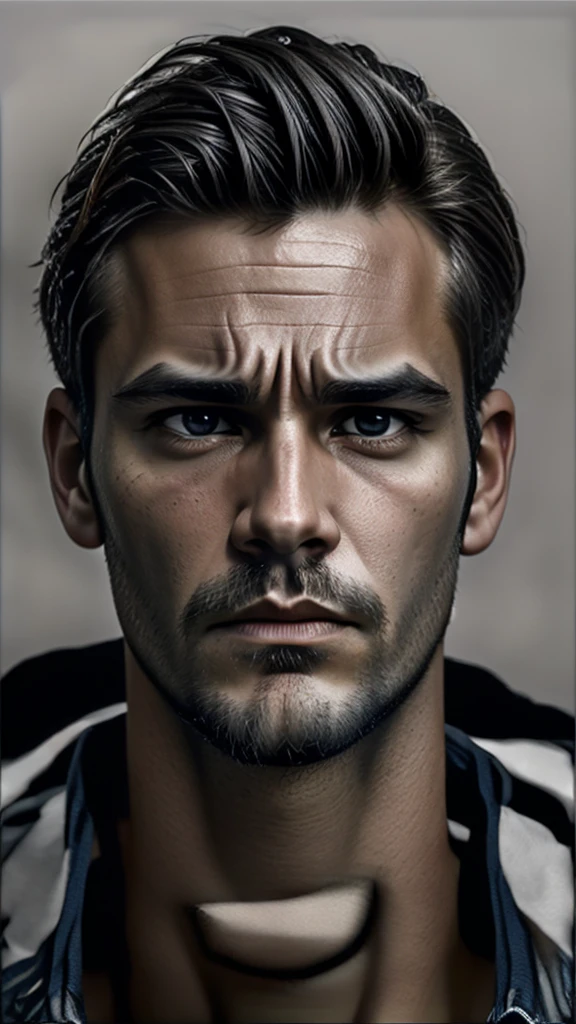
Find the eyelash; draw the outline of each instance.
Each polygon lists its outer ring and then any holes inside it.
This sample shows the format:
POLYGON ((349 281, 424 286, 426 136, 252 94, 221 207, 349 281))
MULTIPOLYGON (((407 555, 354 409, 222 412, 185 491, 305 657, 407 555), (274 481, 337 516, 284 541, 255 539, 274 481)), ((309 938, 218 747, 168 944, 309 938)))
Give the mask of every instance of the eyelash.
MULTIPOLYGON (((184 437, 163 426, 164 421, 174 416, 183 415, 192 412, 210 412, 218 415, 234 426, 228 408, 220 409, 214 406, 186 406, 156 412, 149 417, 143 430, 158 428, 170 435, 170 443, 177 447, 189 447, 197 442, 216 437, 238 436, 221 432, 209 435, 184 437)), ((333 428, 356 416, 364 415, 369 411, 386 413, 395 419, 401 420, 411 435, 425 434, 429 432, 418 425, 422 420, 413 414, 388 408, 374 407, 371 411, 364 407, 350 407, 339 419, 333 428)), ((353 438, 355 443, 370 450, 394 447, 402 443, 406 432, 402 430, 389 437, 372 438, 347 433, 332 435, 353 438)), ((237 419, 235 425, 241 425, 241 420, 237 419)))

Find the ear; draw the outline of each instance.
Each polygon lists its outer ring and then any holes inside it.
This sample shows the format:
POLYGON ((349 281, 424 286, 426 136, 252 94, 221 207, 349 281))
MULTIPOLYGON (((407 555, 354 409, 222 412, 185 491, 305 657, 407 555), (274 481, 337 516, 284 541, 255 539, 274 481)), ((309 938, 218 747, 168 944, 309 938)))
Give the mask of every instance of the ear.
POLYGON ((84 548, 98 548, 103 542, 98 521, 90 493, 80 438, 79 418, 66 391, 62 388, 55 388, 49 393, 45 411, 43 429, 43 444, 48 466, 52 492, 59 516, 68 535, 75 543, 84 548))
POLYGON ((483 551, 492 543, 502 520, 508 496, 515 445, 515 411, 513 401, 505 391, 497 389, 489 392, 481 404, 480 417, 482 435, 477 457, 477 485, 464 532, 461 548, 462 555, 474 555, 483 551))

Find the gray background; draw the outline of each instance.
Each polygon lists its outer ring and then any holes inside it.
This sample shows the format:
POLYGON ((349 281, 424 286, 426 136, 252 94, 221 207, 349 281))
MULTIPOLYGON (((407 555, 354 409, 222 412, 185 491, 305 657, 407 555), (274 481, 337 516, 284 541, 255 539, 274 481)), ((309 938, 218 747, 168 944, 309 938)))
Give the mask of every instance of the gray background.
POLYGON ((48 208, 52 188, 72 163, 79 138, 115 90, 155 51, 188 34, 243 30, 274 24, 296 24, 327 37, 367 42, 388 59, 417 67, 435 93, 471 124, 516 203, 528 246, 528 270, 524 298, 507 368, 498 384, 510 390, 517 407, 519 440, 509 506, 498 537, 486 554, 462 561, 455 616, 448 633, 447 653, 491 667, 514 687, 548 703, 572 709, 574 702, 574 370, 575 196, 574 6, 570 4, 414 3, 306 2, 116 3, 0 3, 0 54, 2 134, 2 307, 1 311, 2 489, 2 671, 29 655, 56 647, 84 644, 119 635, 101 550, 89 553, 74 546, 64 533, 53 504, 41 444, 41 425, 46 393, 56 383, 31 306, 39 271, 26 269, 38 256, 49 225, 48 208))

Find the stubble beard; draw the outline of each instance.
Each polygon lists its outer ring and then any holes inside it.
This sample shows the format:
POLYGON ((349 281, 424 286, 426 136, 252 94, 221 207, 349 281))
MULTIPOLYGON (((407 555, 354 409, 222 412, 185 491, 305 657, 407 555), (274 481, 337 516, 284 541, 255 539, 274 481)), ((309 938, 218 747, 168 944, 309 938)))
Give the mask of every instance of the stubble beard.
MULTIPOLYGON (((114 601, 126 641, 138 666, 191 736, 200 737, 240 764, 285 767, 306 767, 340 755, 391 718, 422 682, 448 626, 456 590, 461 538, 459 532, 435 576, 423 574, 409 607, 405 609, 392 635, 384 614, 381 628, 371 637, 371 650, 352 687, 347 683, 347 696, 337 695, 338 683, 334 683, 334 697, 321 697, 313 678, 328 657, 321 645, 264 644, 253 651, 251 658, 257 678, 250 699, 239 700, 216 689, 203 656, 194 643, 183 643, 161 622, 148 593, 136 583, 119 545, 106 529, 105 553, 114 601)), ((326 570, 318 566, 298 575, 301 592, 313 598, 320 589, 313 581, 326 570)), ((230 656, 230 677, 239 668, 239 656, 230 656)), ((241 667, 246 671, 244 654, 241 667)))

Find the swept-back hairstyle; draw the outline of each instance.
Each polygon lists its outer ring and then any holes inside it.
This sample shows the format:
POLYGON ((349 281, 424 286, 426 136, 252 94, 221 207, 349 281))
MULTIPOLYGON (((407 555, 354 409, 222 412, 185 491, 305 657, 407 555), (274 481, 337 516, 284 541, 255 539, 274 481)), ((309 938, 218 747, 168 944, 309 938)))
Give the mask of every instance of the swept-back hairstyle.
POLYGON ((511 205, 482 150, 460 119, 431 95, 418 75, 381 61, 368 46, 328 42, 295 27, 273 27, 243 35, 186 38, 155 57, 122 88, 84 137, 76 162, 65 178, 60 212, 43 249, 38 306, 53 364, 80 416, 84 451, 88 458, 93 416, 93 359, 96 345, 111 324, 112 312, 106 285, 110 256, 126 237, 152 218, 241 215, 264 227, 283 224, 302 212, 320 209, 336 211, 353 206, 370 213, 392 199, 420 217, 432 231, 450 264, 444 307, 461 351, 466 386, 468 431, 472 450, 478 441, 477 407, 503 367, 524 280, 524 258, 511 205))

